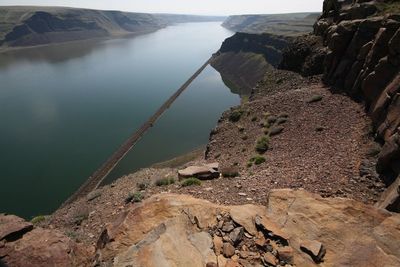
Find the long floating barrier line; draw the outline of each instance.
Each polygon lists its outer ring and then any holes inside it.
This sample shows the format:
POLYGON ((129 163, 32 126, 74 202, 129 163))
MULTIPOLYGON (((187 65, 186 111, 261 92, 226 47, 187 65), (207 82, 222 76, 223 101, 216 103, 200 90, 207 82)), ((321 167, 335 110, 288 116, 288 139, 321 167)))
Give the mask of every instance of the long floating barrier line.
POLYGON ((99 186, 108 175, 135 145, 145 133, 148 129, 152 127, 154 124, 161 116, 172 104, 183 92, 198 76, 206 67, 210 62, 212 58, 211 57, 165 102, 151 117, 118 148, 80 187, 77 191, 66 200, 60 207, 61 208, 81 197, 86 195, 92 191, 98 188, 99 186))

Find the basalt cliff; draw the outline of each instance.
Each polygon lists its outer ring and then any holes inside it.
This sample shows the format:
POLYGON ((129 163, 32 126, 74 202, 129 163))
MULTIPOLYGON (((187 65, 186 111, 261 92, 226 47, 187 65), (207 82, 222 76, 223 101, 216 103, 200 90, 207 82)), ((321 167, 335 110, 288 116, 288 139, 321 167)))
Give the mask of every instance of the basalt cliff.
POLYGON ((241 104, 225 112, 211 133, 205 151, 186 160, 176 159, 123 177, 94 191, 48 216, 35 218, 31 223, 12 215, 0 215, 0 262, 9 266, 46 266, 202 266, 211 267, 286 266, 400 266, 400 224, 399 131, 400 115, 399 100, 400 10, 398 1, 351 1, 325 0, 322 13, 314 25, 313 32, 298 37, 265 33, 238 33, 225 41, 212 62, 225 78, 225 82, 244 96, 241 104))
POLYGON ((10 7, 0 7, 0 50, 6 50, 13 47, 22 47, 42 45, 72 41, 83 40, 87 40, 97 38, 105 38, 151 32, 175 23, 188 22, 213 21, 222 21, 224 17, 215 17, 184 15, 135 13, 116 11, 106 11, 86 9, 55 7, 40 7, 18 6, 12 6, 10 7))

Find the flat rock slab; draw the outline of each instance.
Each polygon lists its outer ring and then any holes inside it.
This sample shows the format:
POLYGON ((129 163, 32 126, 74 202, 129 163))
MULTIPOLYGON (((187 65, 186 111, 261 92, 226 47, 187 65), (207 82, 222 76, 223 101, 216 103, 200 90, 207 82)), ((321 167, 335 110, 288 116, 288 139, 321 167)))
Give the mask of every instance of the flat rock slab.
POLYGON ((219 167, 214 164, 215 165, 206 166, 208 165, 200 166, 191 166, 177 172, 180 179, 182 179, 194 177, 202 180, 206 180, 218 178, 220 174, 217 169, 216 171, 214 167, 219 167))
MULTIPOLYGON (((222 206, 184 195, 168 194, 156 195, 133 207, 115 223, 108 225, 104 240, 108 240, 98 250, 102 262, 114 261, 114 266, 184 266, 203 267, 212 262, 224 265, 232 259, 224 258, 231 256, 233 251, 229 243, 218 238, 212 239, 206 234, 211 227, 217 227, 219 214, 235 214, 235 223, 253 232, 251 225, 269 233, 273 236, 288 240, 288 245, 279 248, 277 257, 287 262, 292 262, 296 266, 319 266, 311 257, 300 248, 301 243, 315 254, 320 254, 322 243, 326 249, 326 254, 323 258, 323 266, 379 266, 383 262, 389 266, 400 266, 399 229, 400 214, 391 213, 350 199, 334 198, 324 198, 304 191, 284 190, 274 190, 268 196, 267 207, 251 205, 237 206, 222 206), (306 244, 304 240, 314 240, 317 235, 319 243, 306 244), (237 216, 244 208, 247 212, 242 216, 237 216), (217 251, 212 250, 215 245, 217 251)), ((268 260, 275 261, 271 256, 268 260)))

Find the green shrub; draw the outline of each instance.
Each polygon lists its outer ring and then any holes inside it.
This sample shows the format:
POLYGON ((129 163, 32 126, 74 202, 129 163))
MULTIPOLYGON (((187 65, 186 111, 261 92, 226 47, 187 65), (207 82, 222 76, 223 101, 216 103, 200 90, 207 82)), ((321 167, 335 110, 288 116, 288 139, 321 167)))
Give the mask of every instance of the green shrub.
POLYGON ((31 223, 35 225, 40 223, 44 221, 45 221, 46 217, 43 215, 39 215, 31 219, 31 223))
POLYGON ((238 122, 240 119, 243 113, 243 111, 239 109, 232 111, 229 116, 229 120, 232 122, 238 122))
POLYGON ((269 146, 269 138, 268 136, 264 136, 258 140, 256 146, 256 148, 255 148, 257 152, 262 153, 266 152, 268 150, 269 146))
POLYGON ((275 126, 271 128, 269 132, 269 135, 272 136, 280 134, 284 129, 284 127, 282 126, 275 126))
POLYGON ((130 192, 128 196, 125 200, 125 203, 136 202, 134 203, 141 202, 143 198, 143 196, 141 192, 140 192, 130 192))
POLYGON ((253 163, 253 161, 255 165, 260 165, 260 164, 265 162, 265 158, 262 156, 256 155, 258 156, 255 156, 251 158, 249 163, 253 163))
POLYGON ((201 181, 198 179, 194 177, 190 178, 188 178, 183 181, 182 181, 181 185, 184 187, 196 185, 201 185, 201 181))
POLYGON ((319 95, 316 95, 312 96, 309 100, 308 98, 307 103, 312 103, 321 101, 323 98, 323 96, 319 95))
POLYGON ((227 178, 232 177, 232 178, 235 177, 239 176, 239 171, 237 167, 233 166, 231 167, 227 167, 221 168, 220 173, 221 171, 222 176, 227 178))
POLYGON ((276 122, 278 125, 282 124, 287 122, 288 119, 286 118, 278 118, 276 122))
POLYGON ((163 178, 156 181, 155 184, 157 186, 165 186, 170 185, 175 183, 175 179, 171 177, 172 178, 163 178))

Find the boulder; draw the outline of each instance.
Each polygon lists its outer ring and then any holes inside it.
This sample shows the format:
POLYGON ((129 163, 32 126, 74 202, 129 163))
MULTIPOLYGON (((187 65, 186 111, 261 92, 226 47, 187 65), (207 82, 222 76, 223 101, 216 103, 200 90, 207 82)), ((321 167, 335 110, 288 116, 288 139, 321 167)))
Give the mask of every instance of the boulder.
POLYGON ((177 172, 180 179, 195 177, 202 180, 214 179, 219 177, 221 175, 218 171, 218 165, 216 164, 210 164, 212 165, 195 166, 191 166, 177 172))
POLYGON ((24 234, 27 232, 31 231, 33 228, 33 224, 25 221, 25 220, 21 218, 14 215, 12 215, 0 214, 0 241, 4 239, 7 241, 10 240, 14 240, 20 238, 24 234))
POLYGON ((232 244, 231 244, 227 242, 226 241, 223 245, 223 255, 227 258, 228 258, 232 257, 235 253, 235 249, 232 244))
POLYGON ((2 215, 0 218, 0 231, 3 237, 6 232, 10 233, 4 237, 5 242, 0 247, 0 259, 8 266, 19 267, 30 266, 34 267, 49 266, 91 266, 93 255, 93 249, 77 243, 60 232, 56 230, 50 230, 39 228, 33 229, 33 226, 22 219, 15 216, 6 216, 2 215), (14 227, 9 226, 13 222, 14 227))

